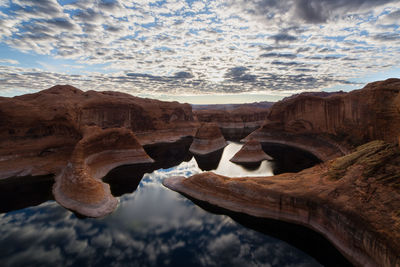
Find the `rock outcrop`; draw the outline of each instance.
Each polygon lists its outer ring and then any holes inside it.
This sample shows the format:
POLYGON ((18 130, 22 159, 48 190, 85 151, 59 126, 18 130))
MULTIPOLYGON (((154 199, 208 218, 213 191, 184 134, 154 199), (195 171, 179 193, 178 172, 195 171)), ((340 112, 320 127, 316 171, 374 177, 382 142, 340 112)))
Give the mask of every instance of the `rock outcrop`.
POLYGON ((124 164, 142 163, 145 158, 141 145, 157 142, 173 142, 188 135, 192 137, 198 126, 193 117, 190 105, 140 98, 118 92, 98 92, 92 91, 84 92, 74 87, 58 85, 40 92, 11 98, 0 97, 0 179, 29 176, 33 178, 51 174, 58 177, 54 192, 58 201, 69 208, 89 216, 96 216, 101 214, 83 209, 84 205, 100 204, 104 206, 114 207, 116 202, 109 193, 106 185, 98 180, 112 168, 124 164), (78 201, 70 205, 65 199, 72 199, 78 201), (80 209, 75 203, 84 203, 80 209), (137 142, 133 132, 139 136, 137 142))
POLYGON ((100 181, 105 175, 116 166, 143 163, 152 163, 153 161, 146 153, 136 139, 131 131, 123 128, 114 128, 103 130, 97 127, 87 127, 84 132, 84 137, 76 144, 69 161, 67 165, 56 178, 53 189, 53 193, 58 203, 65 207, 90 217, 98 217, 103 216, 113 211, 116 207, 118 201, 111 195, 109 185, 100 181))
POLYGON ((263 125, 269 113, 269 108, 263 108, 256 105, 253 106, 249 104, 242 104, 235 108, 227 110, 215 109, 210 108, 210 109, 195 110, 194 113, 199 122, 213 122, 217 124, 220 128, 223 135, 225 139, 234 141, 239 140, 245 137, 249 134, 263 125))
POLYGON ((315 166, 297 173, 288 173, 269 177, 247 178, 230 178, 221 176, 208 172, 195 175, 189 178, 179 177, 168 178, 162 183, 169 188, 196 199, 201 200, 226 209, 255 216, 276 219, 304 225, 320 233, 333 243, 351 262, 358 266, 400 266, 400 151, 397 145, 386 143, 382 141, 374 141, 358 148, 355 152, 344 157, 315 166))
POLYGON ((259 141, 255 140, 251 140, 247 142, 243 145, 243 147, 229 160, 232 162, 240 164, 258 163, 264 160, 272 160, 272 157, 271 157, 264 152, 261 145, 259 141))
POLYGON ((192 144, 189 149, 190 152, 196 155, 205 155, 216 151, 224 148, 227 144, 218 126, 214 123, 202 123, 200 127, 197 131, 192 144))
POLYGON ((388 79, 388 80, 371 83, 367 85, 362 89, 347 93, 327 94, 329 95, 302 94, 286 99, 275 104, 271 109, 266 122, 263 127, 248 136, 246 140, 253 138, 263 142, 282 143, 308 150, 324 161, 347 153, 356 146, 377 139, 389 142, 396 142, 400 131, 400 118, 399 105, 400 79, 388 79))

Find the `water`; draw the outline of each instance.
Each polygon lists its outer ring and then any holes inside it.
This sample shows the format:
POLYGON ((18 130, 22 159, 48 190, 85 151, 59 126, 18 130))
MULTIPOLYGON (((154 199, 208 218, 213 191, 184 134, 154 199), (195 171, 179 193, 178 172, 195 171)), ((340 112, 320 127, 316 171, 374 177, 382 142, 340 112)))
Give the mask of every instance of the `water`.
MULTIPOLYGON (((317 258, 327 251, 317 243, 308 245, 307 241, 318 242, 313 240, 313 232, 288 224, 258 219, 248 216, 221 210, 200 202, 196 205, 190 200, 162 186, 161 181, 166 177, 178 175, 188 176, 202 171, 194 158, 173 167, 165 169, 161 168, 148 173, 142 174, 155 166, 142 166, 122 168, 125 178, 115 182, 125 180, 123 185, 111 184, 116 196, 124 191, 133 190, 120 196, 120 205, 115 212, 102 219, 82 218, 63 208, 50 199, 37 206, 29 207, 0 214, 0 261, 2 266, 166 266, 321 266, 318 261, 290 243, 309 251, 317 258), (132 187, 126 187, 127 179, 131 180, 132 187)), ((247 176, 251 171, 244 168, 234 168, 227 161, 229 154, 236 150, 237 144, 231 144, 222 155, 216 170, 222 174, 228 169, 247 176)), ((254 172, 272 174, 273 164, 265 161, 254 172)), ((329 253, 325 257, 341 258, 333 252, 329 253)), ((318 260, 323 263, 325 256, 318 260)))

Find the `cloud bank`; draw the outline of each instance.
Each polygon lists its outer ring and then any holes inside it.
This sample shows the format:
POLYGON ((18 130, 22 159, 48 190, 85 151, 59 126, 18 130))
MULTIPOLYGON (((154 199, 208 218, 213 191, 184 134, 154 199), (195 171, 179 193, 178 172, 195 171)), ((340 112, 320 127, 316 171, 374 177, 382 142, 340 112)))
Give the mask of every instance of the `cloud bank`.
POLYGON ((101 0, 97 1, 14 0, 0 2, 0 42, 9 49, 35 56, 36 63, 41 66, 20 65, 11 55, 2 55, 0 62, 0 93, 15 90, 37 90, 46 88, 58 83, 71 84, 85 90, 93 89, 122 91, 133 94, 164 95, 184 95, 240 93, 282 93, 324 89, 334 85, 349 84, 351 80, 375 71, 382 71, 399 66, 400 38, 399 20, 400 16, 400 5, 399 1, 379 0, 291 0, 187 1, 168 0, 152 1, 101 0), (37 56, 48 56, 60 61, 68 60, 73 63, 58 66, 56 70, 44 67, 45 63, 38 61, 37 56))

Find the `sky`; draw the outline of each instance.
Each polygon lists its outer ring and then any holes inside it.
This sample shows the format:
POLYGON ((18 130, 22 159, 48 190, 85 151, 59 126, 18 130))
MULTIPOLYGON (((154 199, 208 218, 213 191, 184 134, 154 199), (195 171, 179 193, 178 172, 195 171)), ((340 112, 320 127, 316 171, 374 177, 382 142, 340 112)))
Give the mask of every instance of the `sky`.
POLYGON ((131 1, 123 0, 0 0, 0 96, 12 96, 39 91, 57 84, 69 84, 84 90, 119 91, 138 96, 192 103, 237 103, 263 101, 275 101, 292 94, 308 91, 326 91, 349 90, 361 88, 368 82, 394 77, 400 78, 400 1, 380 0, 219 0, 212 1, 148 0, 131 1))

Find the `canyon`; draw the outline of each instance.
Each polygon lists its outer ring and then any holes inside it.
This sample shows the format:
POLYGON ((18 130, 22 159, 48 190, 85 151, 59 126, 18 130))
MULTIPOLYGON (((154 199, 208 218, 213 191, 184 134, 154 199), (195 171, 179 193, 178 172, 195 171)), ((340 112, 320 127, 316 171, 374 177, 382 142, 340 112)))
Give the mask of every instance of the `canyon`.
POLYGON ((189 177, 176 177, 164 179, 164 186, 188 196, 224 208, 254 216, 286 221, 306 226, 324 235, 353 263, 360 266, 400 266, 400 212, 400 154, 399 150, 400 134, 400 79, 390 79, 368 84, 362 89, 349 92, 325 93, 305 93, 286 98, 270 107, 249 106, 237 107, 230 110, 204 109, 192 110, 191 105, 140 98, 121 93, 109 92, 82 91, 72 86, 60 85, 36 93, 9 98, 0 97, 0 180, 11 180, 26 176, 33 180, 46 175, 54 175, 53 195, 59 204, 80 214, 91 217, 101 217, 110 213, 117 207, 118 199, 112 195, 109 186, 101 179, 118 166, 133 166, 157 161, 158 151, 166 157, 183 148, 198 156, 214 153, 226 145, 226 140, 240 140, 252 143, 288 145, 310 152, 323 163, 296 173, 287 173, 268 177, 246 178, 226 177, 209 172, 205 172, 189 177))
POLYGON ((263 125, 269 113, 269 109, 272 105, 271 101, 258 103, 237 105, 206 105, 194 108, 193 113, 196 119, 200 122, 216 123, 219 127, 225 139, 238 141, 245 137, 258 128, 263 125), (218 108, 217 106, 223 106, 218 108))
POLYGON ((306 226, 320 233, 334 244, 355 266, 400 266, 400 212, 400 155, 398 139, 400 135, 400 79, 389 79, 385 81, 375 82, 367 85, 362 89, 348 93, 316 94, 301 94, 285 99, 271 107, 267 120, 263 126, 249 135, 245 140, 257 140, 263 143, 275 143, 288 145, 309 151, 319 158, 323 163, 296 173, 287 173, 268 177, 248 178, 231 178, 207 172, 188 177, 172 177, 164 180, 163 184, 167 187, 191 198, 207 202, 222 208, 259 217, 269 218, 286 221, 306 226))

